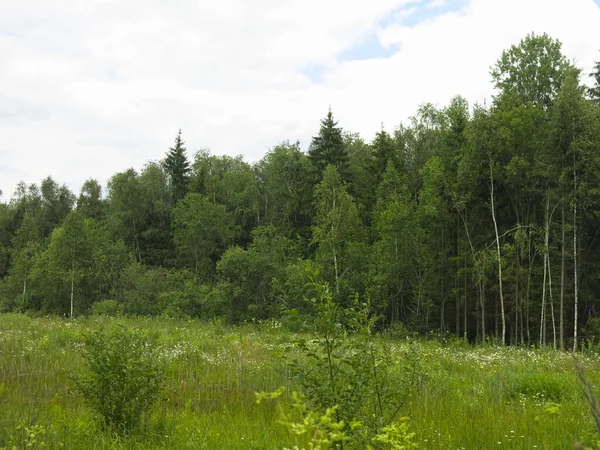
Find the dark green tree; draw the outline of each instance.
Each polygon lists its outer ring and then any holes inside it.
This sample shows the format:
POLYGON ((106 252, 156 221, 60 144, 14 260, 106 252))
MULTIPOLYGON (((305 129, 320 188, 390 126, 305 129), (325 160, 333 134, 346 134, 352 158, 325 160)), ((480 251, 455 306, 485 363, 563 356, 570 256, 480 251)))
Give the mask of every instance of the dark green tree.
POLYGON ((190 169, 190 164, 185 153, 186 149, 184 145, 185 143, 182 139, 182 132, 180 128, 176 137, 174 147, 170 148, 164 161, 165 168, 170 177, 173 203, 175 204, 184 197, 187 192, 190 169))
POLYGON ((377 183, 381 182, 383 175, 386 170, 389 160, 393 163, 396 168, 400 169, 403 165, 400 152, 398 152, 396 144, 393 138, 382 128, 376 135, 371 144, 373 151, 373 157, 374 173, 376 177, 377 183))
POLYGON ((317 203, 317 212, 313 225, 313 244, 317 245, 316 258, 321 267, 322 272, 327 279, 332 281, 336 295, 342 293, 342 287, 349 285, 347 279, 356 274, 353 270, 356 266, 357 258, 364 262, 366 253, 360 254, 360 243, 363 239, 363 228, 354 199, 348 193, 344 182, 334 166, 329 164, 323 175, 323 179, 315 189, 315 196, 317 203))
POLYGON ((97 220, 103 219, 105 215, 105 205, 102 199, 102 188, 96 179, 89 179, 83 183, 80 193, 80 195, 77 201, 77 210, 81 211, 85 217, 97 220))
POLYGON ((309 157, 318 174, 318 180, 320 180, 322 174, 326 167, 330 164, 334 166, 343 178, 347 178, 348 168, 348 154, 345 147, 341 128, 337 126, 338 122, 334 121, 331 109, 329 110, 326 118, 321 120, 321 126, 318 136, 313 137, 309 150, 309 157))
POLYGON ((233 241, 234 232, 233 227, 233 220, 230 214, 223 205, 211 202, 207 197, 196 193, 189 193, 173 210, 173 220, 172 224, 174 240, 178 256, 185 267, 189 268, 197 276, 204 280, 209 280, 214 272, 214 265, 221 255, 233 241))
POLYGON ((594 66, 592 73, 590 75, 593 79, 594 83, 593 87, 589 89, 589 93, 592 99, 596 105, 600 106, 600 61, 597 61, 594 66))
POLYGON ((538 35, 530 33, 517 45, 513 45, 510 49, 503 52, 500 58, 492 69, 491 73, 495 88, 499 90, 501 94, 495 100, 512 102, 517 101, 524 103, 530 102, 535 105, 539 105, 547 109, 552 103, 564 79, 565 71, 570 65, 561 51, 562 45, 560 41, 553 39, 546 34, 538 35))

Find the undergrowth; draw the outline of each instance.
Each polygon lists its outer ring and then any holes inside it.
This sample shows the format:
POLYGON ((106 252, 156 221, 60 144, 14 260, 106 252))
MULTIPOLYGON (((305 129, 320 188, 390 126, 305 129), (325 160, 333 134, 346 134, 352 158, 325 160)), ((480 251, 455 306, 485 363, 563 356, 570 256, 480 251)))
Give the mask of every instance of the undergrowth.
MULTIPOLYGON (((172 319, 111 317, 103 316, 70 320, 7 314, 0 317, 0 448, 171 449, 281 449, 308 444, 285 425, 276 425, 282 419, 280 405, 288 415, 289 423, 303 424, 306 416, 293 409, 292 392, 302 393, 308 409, 324 417, 328 411, 305 393, 301 374, 293 366, 294 357, 307 358, 294 342, 305 340, 308 344, 314 337, 309 333, 288 332, 275 321, 230 327, 218 321, 210 323, 172 319), (117 433, 104 425, 100 415, 85 400, 73 380, 90 374, 85 357, 85 335, 121 327, 136 329, 145 336, 155 336, 150 340, 164 371, 164 389, 143 415, 142 425, 127 433, 117 433), (256 402, 256 392, 276 392, 283 385, 286 389, 279 402, 271 401, 256 402)), ((571 449, 578 440, 592 448, 596 427, 570 354, 546 349, 475 347, 435 341, 383 338, 373 335, 369 339, 354 341, 352 345, 367 345, 355 359, 372 368, 369 344, 376 350, 376 367, 401 386, 403 378, 412 386, 392 424, 404 426, 420 449, 571 449), (415 353, 419 366, 412 385, 407 355, 415 353)), ((589 349, 577 356, 592 387, 600 382, 600 356, 589 349)), ((377 384, 365 381, 363 385, 366 393, 360 403, 368 409, 378 407, 377 394, 371 395, 377 384)), ((357 422, 367 423, 368 414, 360 413, 357 422)), ((344 434, 354 439, 353 430, 344 427, 344 434)), ((384 442, 371 440, 368 445, 389 445, 384 442)), ((385 427, 378 427, 371 437, 377 436, 385 427)), ((350 348, 343 345, 337 352, 350 348)))

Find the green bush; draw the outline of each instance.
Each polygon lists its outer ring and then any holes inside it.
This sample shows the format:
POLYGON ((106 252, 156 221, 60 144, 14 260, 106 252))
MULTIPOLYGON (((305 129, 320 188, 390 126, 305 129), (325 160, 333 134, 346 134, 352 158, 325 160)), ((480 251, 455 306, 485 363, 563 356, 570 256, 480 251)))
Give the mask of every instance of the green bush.
POLYGON ((312 283, 317 295, 310 300, 316 312, 311 337, 298 339, 289 350, 288 361, 292 373, 301 388, 301 394, 305 397, 308 409, 320 417, 324 414, 331 414, 331 418, 342 425, 341 430, 349 439, 346 448, 367 448, 379 434, 381 439, 392 439, 388 434, 399 430, 388 428, 397 422, 410 394, 414 391, 420 363, 417 353, 409 350, 400 354, 404 361, 399 370, 393 371, 392 357, 383 342, 372 333, 378 317, 373 315, 369 301, 361 302, 356 294, 348 309, 337 304, 327 284, 312 283))
POLYGON ((147 335, 138 330, 122 326, 108 331, 99 331, 84 335, 83 355, 89 369, 88 373, 75 380, 77 387, 90 407, 101 415, 107 427, 122 432, 130 430, 136 426, 158 398, 163 386, 165 375, 158 352, 158 348, 147 335))
POLYGON ((124 309, 124 305, 119 303, 115 300, 103 300, 94 303, 91 309, 92 315, 116 316, 123 315, 124 309))

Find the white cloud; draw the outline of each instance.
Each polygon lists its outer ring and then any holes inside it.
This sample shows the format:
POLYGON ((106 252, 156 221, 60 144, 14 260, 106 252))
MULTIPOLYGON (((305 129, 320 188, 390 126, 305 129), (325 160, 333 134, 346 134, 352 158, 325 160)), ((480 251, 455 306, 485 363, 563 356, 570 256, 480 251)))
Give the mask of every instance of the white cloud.
POLYGON ((488 71, 501 52, 530 32, 546 32, 564 42, 563 51, 587 71, 600 56, 600 10, 593 0, 471 0, 459 11, 437 16, 411 27, 391 23, 382 29, 377 23, 394 13, 406 16, 400 8, 414 4, 406 0, 375 0, 369 3, 334 0, 263 0, 251 3, 238 0, 168 2, 151 0, 142 4, 133 0, 100 0, 81 2, 74 0, 0 2, 0 187, 8 198, 19 179, 35 183, 48 174, 76 189, 90 176, 104 183, 114 173, 162 157, 181 126, 190 152, 208 146, 215 153, 244 154, 247 160, 257 160, 271 147, 284 139, 299 140, 306 146, 330 104, 341 125, 370 139, 383 123, 390 130, 414 113, 419 104, 428 101, 443 105, 456 93, 478 102, 491 95, 488 71), (388 59, 339 62, 336 56, 371 33, 377 33, 383 45, 399 45, 399 53, 388 59), (301 74, 303 67, 323 64, 327 69, 323 82, 318 83, 301 74))

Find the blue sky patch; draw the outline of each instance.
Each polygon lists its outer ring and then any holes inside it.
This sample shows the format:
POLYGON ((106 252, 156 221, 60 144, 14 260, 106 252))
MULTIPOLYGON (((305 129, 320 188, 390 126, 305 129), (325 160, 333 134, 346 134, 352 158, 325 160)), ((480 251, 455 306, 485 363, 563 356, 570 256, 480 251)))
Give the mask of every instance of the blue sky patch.
POLYGON ((377 32, 373 32, 364 39, 358 42, 353 46, 343 51, 338 56, 339 61, 351 61, 371 59, 388 58, 394 55, 398 50, 397 46, 386 47, 382 46, 377 35, 377 32))
POLYGON ((327 70, 326 66, 319 64, 312 64, 314 65, 309 65, 302 68, 299 71, 301 74, 307 77, 314 82, 322 82, 325 74, 327 70))
MULTIPOLYGON (((438 16, 452 12, 459 11, 469 0, 417 0, 408 3, 399 8, 392 11, 378 23, 377 27, 372 32, 341 52, 338 56, 338 61, 342 62, 389 58, 399 51, 399 45, 384 46, 380 43, 377 30, 395 25, 408 26, 414 26, 424 21, 433 19, 438 16)), ((302 67, 299 72, 314 82, 322 82, 327 70, 325 65, 316 64, 302 67)))
POLYGON ((420 23, 448 13, 458 11, 467 4, 468 0, 447 0, 439 4, 434 0, 426 1, 411 3, 405 6, 401 11, 409 10, 414 8, 411 14, 397 22, 401 25, 406 26, 414 26, 420 23))
MULTIPOLYGON (((466 4, 468 0, 418 0, 405 4, 400 8, 394 10, 380 21, 377 28, 383 28, 394 25, 410 26, 414 26, 422 22, 450 12, 458 11, 466 4)), ((338 56, 339 61, 350 61, 387 58, 392 56, 399 50, 399 46, 393 46, 385 47, 380 44, 376 29, 370 34, 342 52, 338 56)))

